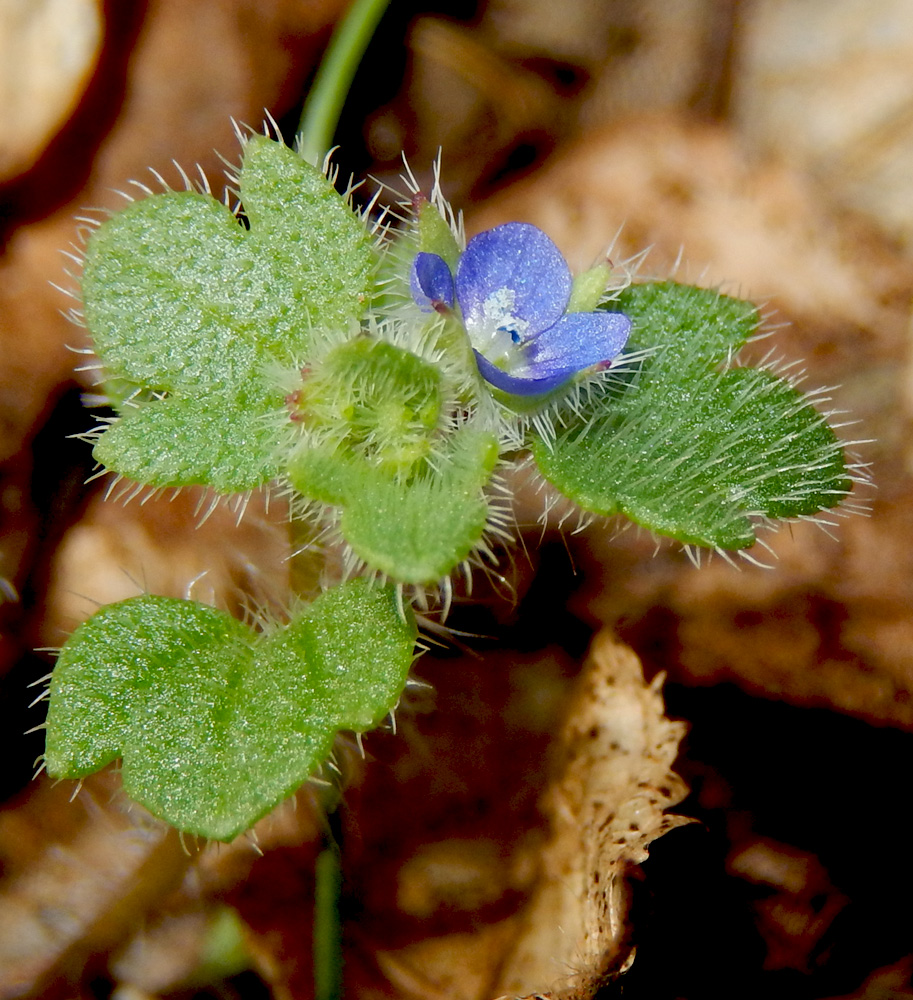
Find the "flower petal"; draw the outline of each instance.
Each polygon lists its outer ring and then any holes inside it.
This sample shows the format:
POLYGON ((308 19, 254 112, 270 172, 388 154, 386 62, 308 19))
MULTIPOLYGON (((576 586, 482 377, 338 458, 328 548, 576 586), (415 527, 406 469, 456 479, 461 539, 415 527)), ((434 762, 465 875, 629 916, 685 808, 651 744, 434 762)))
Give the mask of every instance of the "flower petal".
POLYGON ((505 392, 517 395, 534 395, 549 392, 565 383, 577 373, 601 362, 609 362, 620 354, 630 333, 631 321, 621 313, 595 312, 568 314, 536 338, 519 348, 517 353, 525 356, 525 362, 506 371, 493 364, 481 354, 475 351, 478 368, 486 381, 505 392))
POLYGON ((530 377, 540 378, 564 372, 570 375, 599 363, 611 361, 620 353, 628 339, 631 327, 631 320, 622 313, 598 311, 583 313, 569 313, 545 331, 521 346, 527 363, 522 370, 514 369, 515 376, 527 372, 530 377))
POLYGON ((470 240, 458 263, 455 281, 457 298, 471 339, 474 331, 480 331, 487 337, 491 333, 493 301, 502 304, 508 292, 510 313, 525 328, 521 340, 540 332, 555 323, 563 314, 570 295, 572 280, 569 269, 561 253, 549 237, 535 226, 522 223, 508 223, 479 234, 470 240))
POLYGON ((454 303, 454 283, 450 269, 444 259, 433 253, 419 252, 414 259, 410 275, 410 285, 412 294, 415 301, 423 311, 430 312, 442 304, 451 309, 454 303))
POLYGON ((564 374, 554 377, 535 378, 515 376, 493 364, 479 352, 474 350, 476 361, 480 372, 485 380, 498 389, 506 393, 521 396, 544 394, 557 388, 570 377, 564 374))

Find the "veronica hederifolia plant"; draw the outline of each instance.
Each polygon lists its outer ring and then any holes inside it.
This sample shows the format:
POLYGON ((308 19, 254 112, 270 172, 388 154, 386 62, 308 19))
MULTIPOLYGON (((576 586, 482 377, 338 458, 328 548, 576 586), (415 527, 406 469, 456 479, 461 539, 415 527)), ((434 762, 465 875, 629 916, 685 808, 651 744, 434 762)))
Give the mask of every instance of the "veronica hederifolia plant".
POLYGON ((82 284, 83 313, 117 417, 99 428, 93 439, 96 459, 114 474, 154 489, 200 485, 228 497, 262 487, 285 491, 293 516, 324 549, 342 551, 343 579, 326 580, 323 595, 258 631, 204 605, 148 595, 102 609, 66 642, 51 683, 46 764, 51 775, 79 777, 119 757, 129 793, 181 829, 225 840, 246 828, 304 781, 329 751, 337 730, 370 728, 396 704, 414 654, 415 628, 409 602, 448 596, 451 575, 495 556, 510 530, 510 472, 525 461, 587 513, 619 514, 689 545, 746 550, 762 523, 817 515, 845 499, 855 476, 831 427, 798 389, 773 371, 736 367, 733 356, 758 328, 758 311, 748 303, 673 282, 631 284, 604 262, 574 279, 556 245, 534 226, 512 222, 466 240, 437 183, 426 198, 410 180, 399 228, 353 208, 322 173, 276 140, 245 137, 233 208, 196 189, 152 194, 102 222, 88 238, 82 284))

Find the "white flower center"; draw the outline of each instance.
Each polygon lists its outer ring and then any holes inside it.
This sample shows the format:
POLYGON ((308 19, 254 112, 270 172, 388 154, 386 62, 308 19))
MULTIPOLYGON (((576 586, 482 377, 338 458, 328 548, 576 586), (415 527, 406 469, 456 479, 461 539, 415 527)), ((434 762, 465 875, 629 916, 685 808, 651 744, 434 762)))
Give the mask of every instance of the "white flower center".
POLYGON ((496 362, 513 352, 515 347, 523 338, 530 324, 514 314, 517 293, 512 289, 504 287, 491 293, 482 305, 483 321, 472 330, 472 338, 475 348, 492 362, 496 362))

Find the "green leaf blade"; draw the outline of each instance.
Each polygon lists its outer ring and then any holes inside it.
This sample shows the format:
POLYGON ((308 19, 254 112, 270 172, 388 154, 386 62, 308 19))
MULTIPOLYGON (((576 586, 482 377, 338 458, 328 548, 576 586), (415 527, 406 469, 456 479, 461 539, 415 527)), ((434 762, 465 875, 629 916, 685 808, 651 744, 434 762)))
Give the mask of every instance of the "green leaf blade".
POLYGON ((595 393, 583 405, 580 414, 559 433, 553 445, 536 439, 532 452, 543 475, 585 510, 606 515, 621 513, 643 526, 684 543, 722 549, 742 549, 754 544, 758 522, 812 516, 839 503, 851 489, 841 445, 826 420, 795 387, 769 371, 729 367, 732 355, 753 332, 758 317, 754 306, 704 290, 662 283, 633 286, 620 295, 617 306, 632 318, 634 343, 654 350, 631 381, 612 395, 595 393))
POLYGON ((105 606, 71 636, 61 651, 52 680, 46 752, 46 766, 53 776, 84 777, 118 757, 130 728, 130 703, 123 696, 124 689, 143 694, 190 648, 207 649, 217 641, 223 645, 243 634, 243 626, 215 608, 151 595, 105 606))
POLYGON ((492 434, 466 428, 452 434, 445 448, 440 443, 434 466, 428 465, 410 479, 400 479, 363 460, 324 449, 303 449, 296 454, 288 471, 291 484, 306 497, 341 508, 339 530, 354 554, 370 569, 400 583, 434 586, 453 572, 480 545, 490 517, 489 502, 482 491, 492 475, 498 456, 497 442, 492 434))
POLYGON ((224 494, 245 491, 264 484, 277 476, 281 468, 277 455, 277 443, 281 434, 281 396, 268 397, 249 410, 235 400, 206 396, 191 400, 179 397, 137 404, 126 419, 118 420, 101 435, 92 452, 97 462, 129 478, 154 488, 198 485, 207 485, 224 494))
MULTIPOLYGON (((240 181, 242 203, 251 225, 251 236, 261 254, 273 260, 280 276, 291 279, 288 285, 275 289, 277 298, 304 303, 312 327, 345 327, 364 314, 373 291, 373 277, 377 264, 372 238, 363 222, 321 173, 289 148, 256 134, 245 145, 240 181)), ((287 346, 297 348, 297 342, 287 346)))
POLYGON ((339 728, 365 729, 377 723, 397 702, 412 662, 416 632, 412 617, 402 618, 392 591, 357 580, 327 592, 272 634, 257 634, 221 611, 191 602, 142 596, 107 607, 78 629, 64 647, 52 680, 46 755, 47 770, 54 777, 80 777, 121 756, 125 791, 155 814, 186 831, 221 840, 231 840, 295 790, 327 756, 339 728))
POLYGON ((759 322, 758 309, 753 303, 723 295, 716 291, 665 281, 632 285, 622 291, 612 305, 613 310, 624 312, 632 321, 631 343, 639 349, 652 349, 659 352, 652 363, 666 367, 695 366, 702 368, 725 361, 744 345, 756 330, 759 322))
POLYGON ((276 474, 276 422, 285 414, 281 372, 296 368, 307 358, 313 329, 337 326, 347 330, 363 314, 373 293, 375 261, 372 239, 363 222, 321 174, 283 146, 262 136, 248 140, 239 178, 249 229, 226 207, 210 197, 193 192, 169 192, 138 201, 105 222, 89 239, 82 286, 86 321, 111 384, 120 419, 116 440, 98 448, 97 457, 115 472, 154 486, 211 485, 226 493, 258 487, 276 474), (232 447, 219 448, 212 438, 224 432, 232 447), (174 407, 156 418, 149 411, 174 407))
POLYGON ((342 514, 340 530, 355 554, 369 567, 396 581, 420 585, 434 585, 451 574, 481 542, 489 517, 488 503, 482 491, 492 474, 497 457, 497 446, 492 435, 465 429, 457 435, 449 461, 439 472, 430 471, 405 485, 379 475, 365 477, 357 491, 351 494, 342 514))
POLYGON ((135 202, 105 222, 88 242, 82 286, 86 322, 99 355, 110 371, 146 388, 172 390, 178 385, 209 390, 225 387, 245 369, 251 369, 250 345, 236 338, 248 319, 245 290, 244 233, 233 213, 210 197, 190 192, 170 192, 135 202))
POLYGON ((403 621, 393 588, 373 586, 363 578, 323 592, 306 613, 296 616, 277 642, 276 656, 285 655, 291 658, 288 672, 294 672, 302 657, 308 664, 308 681, 312 686, 314 701, 326 716, 334 718, 336 727, 361 731, 375 727, 394 706, 404 685, 412 659, 417 630, 411 614, 403 621))

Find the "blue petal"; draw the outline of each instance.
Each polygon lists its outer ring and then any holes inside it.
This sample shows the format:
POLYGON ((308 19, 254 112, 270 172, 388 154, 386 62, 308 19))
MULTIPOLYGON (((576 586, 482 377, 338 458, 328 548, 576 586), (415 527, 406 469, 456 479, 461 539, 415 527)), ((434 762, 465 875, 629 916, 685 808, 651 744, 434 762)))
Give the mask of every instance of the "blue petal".
POLYGON ((562 316, 569 300, 572 282, 570 271, 558 248, 543 232, 534 226, 522 223, 508 223, 479 234, 470 240, 458 263, 455 280, 456 296, 463 314, 464 323, 471 336, 473 329, 485 329, 490 320, 484 306, 491 298, 506 289, 513 293, 512 312, 515 318, 529 325, 524 336, 530 336, 548 328, 562 316))
POLYGON ((631 327, 631 320, 622 313, 599 311, 567 314, 551 327, 523 345, 522 349, 526 364, 522 372, 515 369, 514 374, 527 374, 532 378, 550 377, 561 372, 571 375, 601 362, 609 362, 620 354, 628 338, 631 327))
POLYGON ((453 278, 449 267, 442 257, 432 253, 419 252, 414 259, 410 276, 410 285, 412 294, 415 301, 423 311, 432 312, 442 303, 451 309, 454 303, 454 287, 453 278))
POLYGON ((475 355, 479 370, 486 380, 500 390, 515 395, 535 395, 549 392, 562 385, 579 372, 602 362, 609 362, 620 354, 627 340, 631 326, 630 320, 621 313, 596 312, 592 313, 573 313, 563 317, 552 327, 522 348, 526 363, 506 371, 493 364, 476 350, 475 355))
POLYGON ((474 350, 476 361, 480 372, 485 380, 496 388, 513 395, 539 395, 552 391, 567 381, 568 376, 564 375, 539 379, 514 376, 493 364, 479 352, 474 350))

